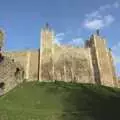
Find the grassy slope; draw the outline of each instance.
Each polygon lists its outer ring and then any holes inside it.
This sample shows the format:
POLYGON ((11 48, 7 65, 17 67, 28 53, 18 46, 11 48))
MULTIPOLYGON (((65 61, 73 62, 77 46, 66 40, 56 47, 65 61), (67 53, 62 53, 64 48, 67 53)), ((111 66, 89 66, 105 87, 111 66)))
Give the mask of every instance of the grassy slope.
POLYGON ((53 83, 42 83, 32 82, 30 83, 25 83, 16 88, 0 98, 0 120, 33 120, 85 120, 119 120, 120 118, 120 111, 119 113, 120 105, 120 89, 114 89, 106 87, 94 85, 77 84, 65 83, 61 82, 53 83))

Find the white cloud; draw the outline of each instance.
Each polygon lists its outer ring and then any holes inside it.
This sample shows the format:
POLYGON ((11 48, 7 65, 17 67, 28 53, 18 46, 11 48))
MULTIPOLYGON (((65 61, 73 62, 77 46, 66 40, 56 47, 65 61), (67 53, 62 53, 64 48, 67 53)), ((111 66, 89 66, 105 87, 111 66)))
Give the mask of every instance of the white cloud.
POLYGON ((119 8, 119 3, 117 1, 112 4, 107 4, 99 7, 99 11, 102 11, 113 8, 119 8))
POLYGON ((104 19, 105 23, 103 24, 107 25, 109 25, 116 19, 111 15, 106 15, 108 16, 104 16, 104 19))
POLYGON ((84 15, 88 18, 91 18, 96 17, 97 18, 101 18, 101 16, 99 12, 100 11, 95 11, 89 14, 84 15))
MULTIPOLYGON (((71 37, 72 40, 65 41, 68 39, 70 38, 68 37, 67 39, 67 36, 71 36, 74 32, 70 29, 69 29, 65 32, 57 33, 55 36, 54 43, 60 46, 62 44, 64 44, 64 41, 66 45, 67 44, 75 46, 83 44, 82 41, 83 41, 82 38, 80 38, 76 37, 78 38, 72 39, 71 37)), ((81 30, 79 27, 75 33, 77 34, 77 36, 79 36, 79 35, 81 31, 81 30)))
POLYGON ((56 34, 56 37, 60 37, 66 35, 63 33, 60 33, 56 34))
POLYGON ((79 38, 75 38, 71 40, 68 44, 74 46, 83 46, 84 44, 84 42, 82 38, 78 37, 79 38))
POLYGON ((107 26, 111 25, 114 21, 115 20, 114 16, 108 13, 105 15, 101 12, 106 11, 109 9, 114 8, 118 8, 119 7, 119 3, 117 2, 116 2, 112 4, 107 4, 99 7, 98 10, 97 10, 85 15, 85 18, 83 24, 85 28, 92 29, 100 29, 107 26))
POLYGON ((64 39, 55 37, 54 43, 58 45, 61 45, 61 40, 62 40, 64 39))
POLYGON ((88 20, 86 19, 84 22, 84 27, 91 29, 100 29, 104 27, 108 26, 114 22, 115 18, 111 15, 106 15, 108 16, 104 16, 104 17, 100 19, 94 18, 96 19, 88 20))
POLYGON ((99 29, 103 27, 104 26, 103 22, 104 21, 99 19, 96 19, 92 20, 87 20, 84 22, 84 26, 87 28, 92 29, 99 29))
POLYGON ((58 45, 60 45, 60 40, 57 38, 55 38, 54 43, 58 45))
POLYGON ((64 39, 65 34, 63 33, 59 33, 57 34, 56 34, 54 42, 55 44, 60 45, 62 40, 64 39))

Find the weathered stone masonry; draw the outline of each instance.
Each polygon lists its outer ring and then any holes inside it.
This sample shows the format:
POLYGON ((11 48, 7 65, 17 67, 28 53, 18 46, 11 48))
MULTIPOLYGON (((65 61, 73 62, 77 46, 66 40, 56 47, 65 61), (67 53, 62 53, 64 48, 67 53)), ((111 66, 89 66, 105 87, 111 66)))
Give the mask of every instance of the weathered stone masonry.
POLYGON ((70 82, 72 81, 82 83, 91 83, 104 85, 114 87, 118 85, 115 72, 114 62, 113 60, 111 51, 106 47, 106 42, 98 33, 96 34, 91 35, 89 40, 86 41, 85 46, 84 48, 78 48, 70 46, 63 46, 65 45, 58 46, 58 45, 54 43, 55 38, 55 34, 53 30, 47 25, 41 31, 40 45, 40 49, 35 50, 17 51, 9 52, 11 51, 6 51, 2 52, 3 56, 8 57, 21 65, 24 70, 24 78, 28 81, 38 81, 36 80, 43 81, 52 81, 56 80, 61 81, 70 82))

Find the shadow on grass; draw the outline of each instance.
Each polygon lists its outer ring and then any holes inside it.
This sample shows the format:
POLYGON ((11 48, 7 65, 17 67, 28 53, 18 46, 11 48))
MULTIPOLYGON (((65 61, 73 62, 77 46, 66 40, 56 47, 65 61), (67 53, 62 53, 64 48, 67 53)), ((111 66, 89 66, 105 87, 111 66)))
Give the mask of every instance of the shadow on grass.
POLYGON ((120 107, 120 90, 117 91, 111 88, 100 86, 94 85, 90 85, 80 84, 78 89, 78 85, 69 85, 60 84, 60 86, 57 85, 53 87, 48 87, 47 93, 48 92, 56 94, 61 94, 61 103, 63 107, 63 112, 61 115, 60 120, 118 120, 120 119, 120 115, 119 111, 120 107), (77 86, 76 88, 74 87, 77 86), (73 88, 71 87, 73 86, 73 88), (62 90, 62 94, 61 92, 62 90), (64 95, 63 93, 64 91, 64 95))

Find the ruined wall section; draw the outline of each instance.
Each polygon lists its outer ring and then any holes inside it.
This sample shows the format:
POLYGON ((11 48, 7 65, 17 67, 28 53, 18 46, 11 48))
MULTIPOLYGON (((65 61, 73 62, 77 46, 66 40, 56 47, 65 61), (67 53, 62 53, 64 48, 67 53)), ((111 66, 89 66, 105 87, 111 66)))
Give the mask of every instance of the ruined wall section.
POLYGON ((24 79, 27 79, 27 81, 37 80, 38 78, 38 50, 31 50, 27 51, 18 51, 8 52, 4 52, 3 54, 13 60, 21 64, 22 67, 23 65, 24 71, 24 79))
POLYGON ((22 74, 23 70, 21 65, 16 62, 14 62, 10 59, 9 58, 4 56, 5 57, 1 60, 3 61, 0 61, 0 83, 4 83, 4 89, 0 88, 1 91, 2 89, 4 94, 5 93, 12 89, 17 85, 23 81, 22 76, 22 74), (20 72, 17 72, 16 74, 16 68, 18 68, 19 66, 20 72))
POLYGON ((23 68, 25 72, 25 75, 24 75, 26 79, 26 72, 27 58, 27 51, 13 51, 7 52, 6 50, 3 54, 3 55, 8 57, 12 60, 16 62, 20 63, 23 68))

